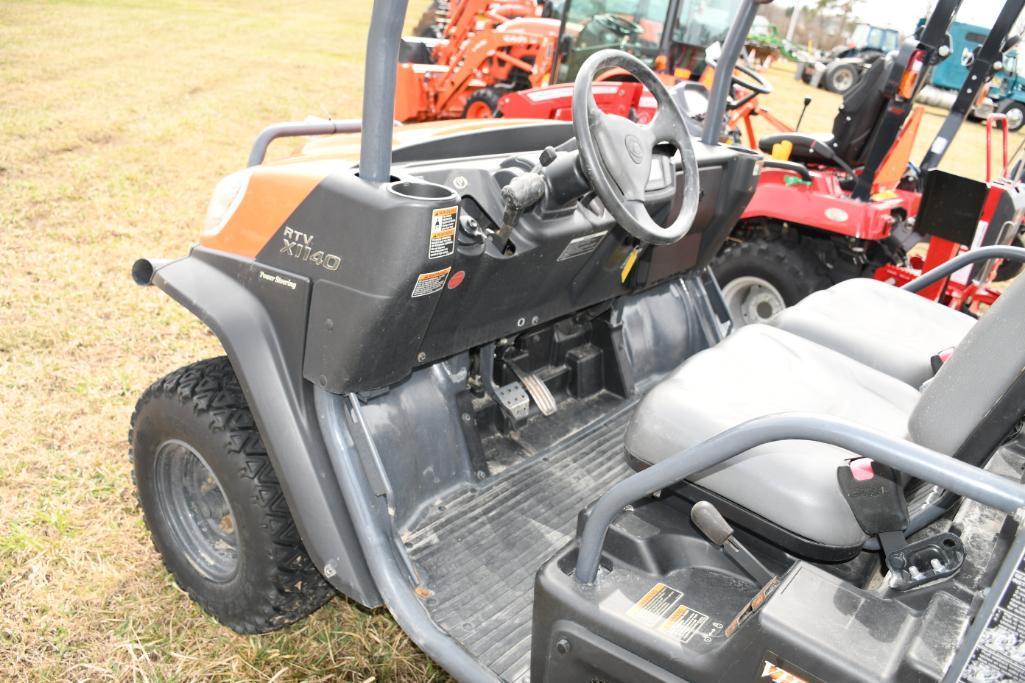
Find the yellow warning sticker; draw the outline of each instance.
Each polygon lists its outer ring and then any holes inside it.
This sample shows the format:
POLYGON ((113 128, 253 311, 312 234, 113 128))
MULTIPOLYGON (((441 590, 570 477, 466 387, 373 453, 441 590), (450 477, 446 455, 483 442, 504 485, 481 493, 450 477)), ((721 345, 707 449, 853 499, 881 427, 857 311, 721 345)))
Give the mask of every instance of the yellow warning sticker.
POLYGON ((681 643, 689 643, 696 634, 703 642, 709 642, 721 633, 722 625, 717 622, 709 625, 710 617, 682 603, 683 593, 662 583, 657 583, 627 611, 627 615, 641 624, 681 643))
POLYGON ((433 209, 431 220, 431 230, 428 254, 429 259, 440 258, 451 255, 454 251, 458 212, 458 206, 433 209))
POLYGON ((681 604, 657 627, 659 631, 683 643, 689 642, 695 633, 699 632, 709 619, 708 616, 681 604))
POLYGON ((669 616, 677 603, 681 600, 684 594, 662 583, 658 583, 653 587, 628 610, 628 615, 648 627, 654 628, 669 616))
POLYGON ((425 273, 419 275, 413 289, 411 296, 415 298, 432 294, 437 292, 444 288, 446 282, 452 267, 448 267, 441 270, 425 273))

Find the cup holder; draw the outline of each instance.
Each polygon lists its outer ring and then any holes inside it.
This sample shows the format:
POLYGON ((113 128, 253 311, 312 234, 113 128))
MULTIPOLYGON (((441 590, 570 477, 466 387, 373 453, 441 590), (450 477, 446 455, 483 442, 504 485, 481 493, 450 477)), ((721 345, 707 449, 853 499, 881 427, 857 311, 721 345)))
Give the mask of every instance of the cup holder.
POLYGON ((458 202, 458 198, 452 190, 442 185, 420 181, 401 181, 393 183, 389 186, 389 190, 398 195, 406 198, 424 200, 435 200, 450 199, 458 202))

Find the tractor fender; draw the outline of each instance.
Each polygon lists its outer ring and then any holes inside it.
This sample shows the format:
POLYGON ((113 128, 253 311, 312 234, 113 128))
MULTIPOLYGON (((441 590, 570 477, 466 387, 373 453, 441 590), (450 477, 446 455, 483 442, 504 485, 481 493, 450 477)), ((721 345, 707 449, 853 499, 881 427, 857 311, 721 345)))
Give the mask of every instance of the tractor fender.
POLYGON ((132 274, 136 284, 156 286, 200 319, 218 337, 238 378, 307 551, 319 570, 334 587, 368 608, 381 605, 381 597, 369 571, 322 438, 314 406, 312 385, 303 380, 301 371, 311 284, 307 278, 241 258, 196 246, 186 258, 169 261, 140 259, 133 265, 132 274))

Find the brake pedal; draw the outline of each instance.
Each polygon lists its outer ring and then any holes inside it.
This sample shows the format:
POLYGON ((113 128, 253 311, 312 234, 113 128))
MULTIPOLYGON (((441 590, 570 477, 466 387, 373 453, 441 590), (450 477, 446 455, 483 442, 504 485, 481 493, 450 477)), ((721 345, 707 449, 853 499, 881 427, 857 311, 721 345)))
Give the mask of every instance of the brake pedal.
POLYGON ((534 373, 525 371, 518 367, 513 361, 505 360, 507 365, 517 377, 525 390, 544 416, 549 416, 557 412, 557 404, 546 384, 534 373))

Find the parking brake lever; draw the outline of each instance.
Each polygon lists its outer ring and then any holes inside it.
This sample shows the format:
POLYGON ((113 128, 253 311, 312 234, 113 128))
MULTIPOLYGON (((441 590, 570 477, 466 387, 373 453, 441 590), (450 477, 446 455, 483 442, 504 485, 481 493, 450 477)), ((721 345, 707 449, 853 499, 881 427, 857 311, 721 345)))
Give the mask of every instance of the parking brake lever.
POLYGON ((774 578, 773 574, 756 559, 752 553, 735 538, 733 529, 714 506, 706 501, 698 501, 691 509, 691 519, 693 523, 712 543, 721 547, 724 553, 760 585, 764 586, 774 578))

